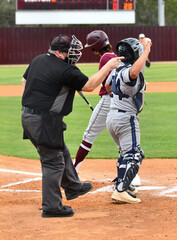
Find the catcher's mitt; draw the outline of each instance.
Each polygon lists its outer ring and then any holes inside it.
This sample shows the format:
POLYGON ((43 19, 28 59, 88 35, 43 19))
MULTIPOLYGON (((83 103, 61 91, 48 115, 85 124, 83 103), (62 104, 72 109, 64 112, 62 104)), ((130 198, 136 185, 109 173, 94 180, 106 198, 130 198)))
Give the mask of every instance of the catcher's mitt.
POLYGON ((150 67, 151 64, 149 60, 147 60, 146 63, 146 67, 150 67))

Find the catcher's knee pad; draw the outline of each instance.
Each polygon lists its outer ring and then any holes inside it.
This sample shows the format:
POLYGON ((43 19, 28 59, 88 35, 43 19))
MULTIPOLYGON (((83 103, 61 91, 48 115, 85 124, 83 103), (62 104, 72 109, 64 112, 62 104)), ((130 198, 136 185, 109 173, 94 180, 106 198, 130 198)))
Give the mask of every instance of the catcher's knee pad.
POLYGON ((118 173, 118 177, 116 187, 118 191, 125 191, 128 189, 131 182, 138 172, 140 165, 142 161, 143 157, 139 151, 131 150, 133 151, 128 152, 124 155, 123 159, 119 167, 118 173))
POLYGON ((145 157, 144 151, 141 149, 139 145, 135 148, 135 150, 133 151, 141 153, 140 154, 140 156, 139 159, 141 165, 142 161, 145 157))

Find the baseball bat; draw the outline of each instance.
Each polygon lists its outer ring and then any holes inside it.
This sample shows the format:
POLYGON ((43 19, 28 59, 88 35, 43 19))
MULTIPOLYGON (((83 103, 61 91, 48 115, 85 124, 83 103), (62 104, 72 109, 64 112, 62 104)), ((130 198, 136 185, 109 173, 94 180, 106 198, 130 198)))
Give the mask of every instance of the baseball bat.
POLYGON ((79 95, 83 98, 93 112, 94 109, 93 108, 86 98, 83 92, 82 91, 78 91, 79 95))

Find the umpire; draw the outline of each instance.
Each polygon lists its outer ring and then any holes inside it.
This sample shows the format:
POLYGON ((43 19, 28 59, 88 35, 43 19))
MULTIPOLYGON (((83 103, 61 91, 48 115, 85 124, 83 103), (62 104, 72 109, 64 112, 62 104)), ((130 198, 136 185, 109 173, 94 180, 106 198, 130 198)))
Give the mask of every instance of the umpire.
POLYGON ((74 199, 90 191, 94 187, 89 183, 81 183, 73 165, 69 151, 64 142, 63 131, 66 130, 66 125, 63 121, 63 117, 72 112, 72 108, 75 92, 80 90, 87 91, 93 91, 104 79, 111 69, 116 68, 120 62, 120 58, 115 58, 110 61, 98 72, 89 78, 82 73, 75 65, 81 56, 82 44, 75 36, 60 34, 52 39, 48 53, 37 56, 31 62, 23 76, 22 82, 25 88, 22 99, 22 104, 23 108, 22 115, 22 124, 24 131, 24 138, 28 138, 36 148, 40 157, 42 172, 42 217, 68 217, 74 215, 74 210, 70 207, 63 205, 62 201, 61 186, 64 190, 67 200, 74 199))

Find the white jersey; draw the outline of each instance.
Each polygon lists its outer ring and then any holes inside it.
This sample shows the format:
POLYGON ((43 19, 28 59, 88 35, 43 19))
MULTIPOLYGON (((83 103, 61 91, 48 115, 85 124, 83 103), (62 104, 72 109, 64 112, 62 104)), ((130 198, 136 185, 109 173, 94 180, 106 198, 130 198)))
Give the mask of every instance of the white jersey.
MULTIPOLYGON (((107 84, 111 85, 112 80, 113 81, 116 81, 116 83, 121 92, 126 95, 122 97, 121 96, 114 93, 113 92, 113 97, 111 98, 111 102, 110 109, 116 109, 125 111, 131 114, 137 114, 137 109, 133 99, 133 97, 139 90, 142 83, 139 75, 135 80, 131 81, 133 80, 130 79, 129 72, 132 65, 125 65, 126 64, 122 63, 119 66, 119 68, 125 66, 125 67, 121 69, 118 73, 117 75, 116 70, 117 69, 112 70, 112 71, 107 80, 107 84), (126 96, 127 94, 127 97, 124 97, 126 96)), ((144 103, 144 99, 145 83, 141 92, 143 97, 143 101, 144 103)))

